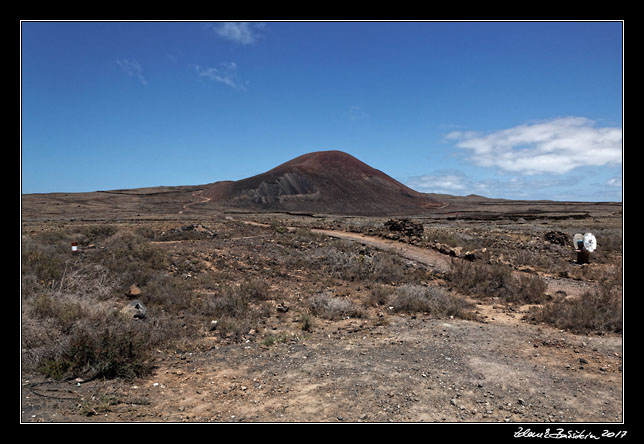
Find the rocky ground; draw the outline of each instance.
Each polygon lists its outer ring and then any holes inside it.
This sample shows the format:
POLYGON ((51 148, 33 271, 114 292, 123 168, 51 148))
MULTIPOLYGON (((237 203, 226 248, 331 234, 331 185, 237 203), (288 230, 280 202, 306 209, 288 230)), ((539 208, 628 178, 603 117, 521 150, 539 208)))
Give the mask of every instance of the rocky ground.
POLYGON ((274 422, 391 422, 619 422, 623 420, 622 401, 622 346, 620 337, 585 337, 500 319, 504 314, 491 310, 491 321, 485 323, 457 320, 435 320, 424 316, 410 317, 397 316, 380 326, 357 320, 318 326, 313 334, 289 336, 270 346, 254 341, 240 344, 212 345, 208 351, 160 351, 155 359, 156 370, 149 377, 125 383, 121 381, 103 381, 54 383, 32 375, 22 378, 22 421, 225 422, 249 421, 274 422))
MULTIPOLYGON (((416 231, 402 240, 379 232, 385 220, 369 219, 206 213, 206 200, 185 193, 173 203, 174 213, 140 215, 129 204, 109 220, 64 218, 65 212, 38 198, 38 204, 48 207, 48 217, 31 205, 23 215, 23 235, 72 229, 80 224, 108 223, 153 232, 152 243, 172 259, 167 272, 191 282, 210 282, 214 279, 262 279, 270 285, 267 316, 235 340, 208 327, 210 320, 203 318, 196 336, 150 350, 151 373, 132 379, 76 379, 56 381, 24 366, 21 372, 21 422, 372 422, 597 423, 618 424, 624 421, 623 341, 621 333, 576 334, 544 324, 532 324, 524 318, 532 306, 468 297, 473 306, 471 319, 392 311, 387 305, 364 303, 375 288, 367 281, 327 276, 306 267, 344 241, 367 259, 385 251, 403 259, 410 272, 418 272, 424 284, 446 285, 444 273, 456 254, 434 248, 437 243, 459 248, 459 241, 480 232, 496 242, 473 245, 491 252, 484 260, 515 261, 514 272, 538 274, 548 282, 548 292, 576 296, 597 286, 596 276, 615 265, 614 257, 599 258, 589 266, 575 267, 566 248, 542 237, 547 232, 583 230, 583 221, 553 222, 479 221, 415 220, 424 225, 424 235, 416 231), (537 242, 549 253, 568 263, 565 274, 538 264, 529 269, 509 251, 499 260, 501 238, 509 244, 537 242), (323 290, 361 305, 360 315, 330 319, 310 314, 310 295, 323 290)), ((615 216, 592 221, 608 233, 622 228, 615 216)), ((76 204, 87 206, 85 216, 107 204, 87 198, 76 204)), ((113 303, 119 308, 132 299, 121 294, 113 303)), ((216 290, 207 285, 192 291, 200 296, 216 290)), ((165 194, 155 194, 164 203, 165 194)))

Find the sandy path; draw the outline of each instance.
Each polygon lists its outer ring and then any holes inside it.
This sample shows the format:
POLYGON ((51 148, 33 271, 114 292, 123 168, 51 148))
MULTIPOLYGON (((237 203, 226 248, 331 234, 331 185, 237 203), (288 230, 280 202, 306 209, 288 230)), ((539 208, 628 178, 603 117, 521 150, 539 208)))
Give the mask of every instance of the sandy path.
POLYGON ((438 271, 444 272, 449 270, 451 257, 445 255, 431 249, 427 249, 408 244, 406 244, 396 241, 369 236, 358 233, 320 229, 311 229, 312 232, 337 238, 354 241, 395 253, 408 259, 422 263, 438 271))

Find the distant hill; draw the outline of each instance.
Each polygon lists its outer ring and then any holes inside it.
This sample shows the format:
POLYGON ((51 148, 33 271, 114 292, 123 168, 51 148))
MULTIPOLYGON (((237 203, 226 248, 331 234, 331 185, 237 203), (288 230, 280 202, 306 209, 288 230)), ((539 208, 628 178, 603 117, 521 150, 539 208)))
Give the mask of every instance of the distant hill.
POLYGON ((442 206, 441 202, 409 188, 384 173, 341 151, 319 151, 300 156, 259 175, 236 181, 222 181, 206 185, 202 195, 210 198, 219 204, 243 208, 282 211, 367 215, 416 214, 442 206))

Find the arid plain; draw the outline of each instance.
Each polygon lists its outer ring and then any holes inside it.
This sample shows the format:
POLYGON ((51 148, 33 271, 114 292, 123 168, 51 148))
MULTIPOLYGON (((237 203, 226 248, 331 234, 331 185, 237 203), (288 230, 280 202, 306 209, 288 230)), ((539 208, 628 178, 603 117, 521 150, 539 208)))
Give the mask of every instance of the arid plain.
POLYGON ((21 421, 26 422, 558 422, 623 422, 623 216, 621 203, 522 201, 431 195, 438 204, 416 214, 356 215, 293 210, 257 211, 245 205, 238 208, 214 200, 206 185, 95 192, 22 195, 21 206, 21 421), (574 233, 594 232, 598 245, 588 264, 578 265, 571 241, 574 233))

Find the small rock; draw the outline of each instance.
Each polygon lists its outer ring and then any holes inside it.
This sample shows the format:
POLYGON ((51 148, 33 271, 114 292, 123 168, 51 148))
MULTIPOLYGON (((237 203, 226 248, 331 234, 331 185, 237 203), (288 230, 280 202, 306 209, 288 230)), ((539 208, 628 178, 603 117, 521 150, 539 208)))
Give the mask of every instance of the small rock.
POLYGON ((144 319, 147 314, 147 310, 144 304, 139 300, 134 300, 124 307, 120 312, 126 316, 131 317, 137 319, 144 319))
POLYGON ((141 290, 136 284, 132 284, 129 288, 129 290, 127 294, 130 297, 137 297, 141 295, 141 290))

